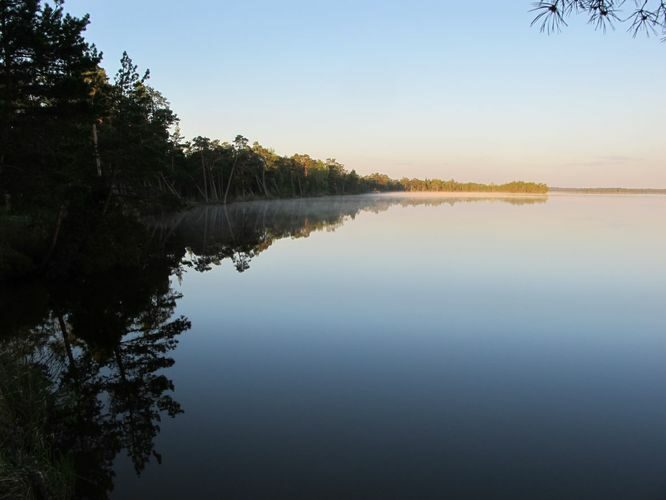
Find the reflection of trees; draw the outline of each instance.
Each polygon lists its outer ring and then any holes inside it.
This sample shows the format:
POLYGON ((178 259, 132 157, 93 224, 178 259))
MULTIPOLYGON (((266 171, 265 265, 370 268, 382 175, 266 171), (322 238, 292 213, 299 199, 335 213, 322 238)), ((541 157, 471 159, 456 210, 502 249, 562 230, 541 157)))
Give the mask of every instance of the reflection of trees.
MULTIPOLYGON (((32 491, 35 498, 105 498, 113 487, 113 461, 124 449, 139 474, 153 456, 158 462, 162 459, 154 446, 161 419, 165 415, 173 417, 183 410, 173 398, 174 387, 166 371, 175 361, 168 355, 176 347, 179 335, 190 328, 190 322, 184 317, 174 317, 175 306, 180 296, 171 289, 169 281, 173 260, 160 252, 147 255, 127 266, 86 273, 66 284, 49 282, 34 287, 35 297, 49 296, 45 308, 44 299, 34 302, 40 306, 29 321, 11 323, 0 345, 0 444, 0 478, 11 477, 17 486, 16 492, 32 491), (6 442, 14 434, 33 437, 6 442)), ((31 299, 27 289, 20 299, 31 299)))
POLYGON ((464 195, 449 196, 438 193, 347 196, 248 202, 233 204, 229 206, 215 205, 198 207, 187 212, 163 218, 152 222, 162 241, 176 253, 184 248, 189 249, 182 264, 200 271, 205 271, 227 259, 231 260, 239 272, 245 271, 253 258, 268 248, 274 241, 284 238, 295 238, 308 237, 312 232, 324 230, 333 231, 362 212, 383 212, 396 205, 401 207, 454 205, 462 203, 490 202, 523 205, 545 203, 548 197, 540 195, 523 196, 497 195, 484 196, 464 195))
POLYGON ((248 269, 251 260, 280 238, 307 238, 313 231, 334 230, 363 211, 382 212, 395 205, 408 206, 470 203, 482 200, 517 204, 545 202, 545 197, 494 198, 396 195, 375 196, 371 195, 240 203, 224 207, 201 207, 154 222, 148 229, 121 219, 108 221, 100 230, 83 238, 85 245, 60 256, 63 267, 50 269, 51 279, 0 290, 0 477, 10 499, 30 490, 33 498, 105 498, 113 487, 113 463, 118 454, 125 451, 139 474, 151 459, 162 460, 154 445, 162 416, 174 417, 183 410, 173 398, 174 387, 167 370, 175 363, 169 353, 176 348, 179 335, 191 327, 185 317, 173 317, 179 296, 170 286, 170 275, 180 276, 186 266, 204 271, 228 258, 240 272, 248 269))

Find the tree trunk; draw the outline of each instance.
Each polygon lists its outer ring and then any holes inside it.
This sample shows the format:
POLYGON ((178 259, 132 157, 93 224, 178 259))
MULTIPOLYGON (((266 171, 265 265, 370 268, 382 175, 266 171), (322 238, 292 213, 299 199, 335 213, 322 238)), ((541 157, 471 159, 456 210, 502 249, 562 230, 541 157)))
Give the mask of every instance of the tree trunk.
POLYGON ((219 198, 215 181, 215 177, 213 172, 211 170, 210 175, 210 180, 212 195, 214 201, 218 201, 220 199, 219 198))
POLYGON ((97 128, 96 123, 92 123, 92 133, 94 152, 96 167, 98 177, 101 177, 102 175, 101 159, 99 154, 98 143, 98 139, 97 128))
POLYGON ((255 174, 255 181, 258 191, 258 192, 260 195, 263 190, 263 188, 260 177, 259 176, 255 174))
POLYGON ((234 173, 238 158, 238 154, 236 154, 234 160, 227 185, 224 196, 223 203, 226 204, 227 202, 229 192, 233 178, 234 173))
POLYGON ((269 193, 266 184, 266 165, 265 161, 262 160, 261 165, 262 163, 262 174, 261 178, 260 189, 263 189, 264 195, 267 199, 269 197, 269 193))
POLYGON ((162 181, 167 188, 178 200, 182 201, 182 197, 180 195, 176 190, 167 180, 164 176, 162 172, 160 174, 162 181))
POLYGON ((208 186, 206 169, 203 151, 201 151, 201 160, 203 177, 204 191, 205 202, 208 203, 209 199, 208 198, 208 186))
POLYGON ((262 170, 262 183, 265 195, 267 198, 271 196, 270 195, 266 184, 266 169, 264 164, 264 168, 262 170))

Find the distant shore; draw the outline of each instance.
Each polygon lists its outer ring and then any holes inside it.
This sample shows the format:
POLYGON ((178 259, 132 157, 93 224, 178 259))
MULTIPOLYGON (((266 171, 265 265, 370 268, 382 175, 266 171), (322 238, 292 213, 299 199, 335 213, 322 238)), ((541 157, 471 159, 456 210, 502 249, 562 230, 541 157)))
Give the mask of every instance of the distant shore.
POLYGON ((499 191, 389 191, 391 192, 373 193, 370 194, 393 195, 399 195, 412 197, 425 196, 433 196, 469 198, 499 198, 518 197, 541 198, 546 197, 548 193, 505 192, 499 191))

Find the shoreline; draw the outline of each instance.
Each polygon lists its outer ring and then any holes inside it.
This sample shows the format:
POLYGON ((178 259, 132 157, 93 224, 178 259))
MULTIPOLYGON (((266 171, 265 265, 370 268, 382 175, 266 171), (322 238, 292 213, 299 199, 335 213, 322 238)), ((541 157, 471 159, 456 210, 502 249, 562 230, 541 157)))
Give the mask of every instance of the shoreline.
POLYGON ((241 203, 261 202, 270 201, 303 200, 312 200, 328 198, 340 198, 370 196, 410 196, 414 197, 425 196, 444 196, 448 197, 489 198, 524 197, 535 197, 540 198, 548 196, 548 193, 529 193, 492 191, 488 192, 480 191, 388 191, 384 192, 375 192, 340 194, 327 194, 311 196, 279 197, 265 198, 267 197, 235 200, 229 202, 225 204, 220 201, 212 202, 187 202, 185 208, 189 208, 201 206, 229 206, 241 203))

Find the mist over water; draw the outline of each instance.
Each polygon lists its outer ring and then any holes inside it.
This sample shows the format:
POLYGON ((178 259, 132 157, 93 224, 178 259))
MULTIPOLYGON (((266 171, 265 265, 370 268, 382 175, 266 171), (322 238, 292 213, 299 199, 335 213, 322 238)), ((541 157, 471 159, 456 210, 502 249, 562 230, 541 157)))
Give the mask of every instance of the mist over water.
POLYGON ((666 314, 663 305, 666 292, 665 234, 666 198, 629 196, 471 197, 388 195, 236 204, 226 208, 202 208, 166 224, 177 238, 187 233, 192 261, 235 240, 262 240, 247 254, 209 263, 210 272, 188 271, 172 284, 183 295, 176 310, 192 320, 192 330, 182 337, 169 372, 184 413, 164 423, 156 444, 164 458, 137 478, 122 458, 117 463, 116 498, 141 498, 159 492, 160 497, 257 498, 661 498, 666 492, 666 314))
POLYGON ((658 34, 666 35, 666 0, 564 0, 521 2, 381 2, 281 2, 258 0, 225 3, 222 23, 219 2, 99 2, 75 0, 0 0, 0 500, 251 499, 666 500, 666 178, 662 109, 664 69, 658 34), (225 53, 223 65, 210 63, 210 53, 225 53))
MULTIPOLYGON (((12 395, 13 380, 36 381, 55 407, 47 428, 56 429, 59 446, 73 457, 75 497, 132 499, 155 498, 351 498, 654 499, 666 497, 666 232, 666 196, 556 194, 544 196, 410 194, 405 193, 248 202, 198 208, 130 226, 109 224, 110 236, 127 247, 123 264, 106 265, 122 248, 91 246, 77 257, 81 263, 77 276, 0 288, 0 384, 12 395)), ((26 411, 37 416, 42 409, 27 401, 26 411)))

